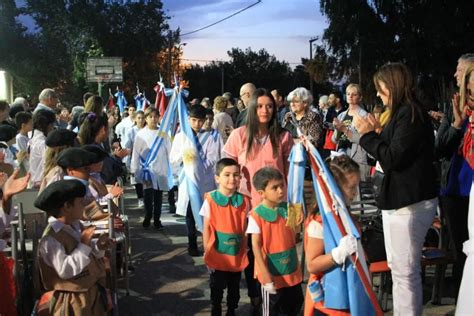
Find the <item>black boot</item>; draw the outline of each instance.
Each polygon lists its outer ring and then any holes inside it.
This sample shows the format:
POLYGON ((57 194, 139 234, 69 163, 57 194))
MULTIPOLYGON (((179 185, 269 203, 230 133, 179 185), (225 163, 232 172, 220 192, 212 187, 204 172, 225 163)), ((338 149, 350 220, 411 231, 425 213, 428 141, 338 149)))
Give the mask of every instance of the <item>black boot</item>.
POLYGON ((212 305, 211 314, 211 316, 221 316, 222 314, 222 310, 221 305, 212 305))
POLYGON ((151 218, 145 218, 142 224, 142 225, 144 228, 148 228, 150 226, 151 218))
POLYGON ((251 315, 253 316, 257 316, 261 315, 262 311, 261 306, 262 308, 262 299, 259 297, 252 297, 251 300, 251 315))

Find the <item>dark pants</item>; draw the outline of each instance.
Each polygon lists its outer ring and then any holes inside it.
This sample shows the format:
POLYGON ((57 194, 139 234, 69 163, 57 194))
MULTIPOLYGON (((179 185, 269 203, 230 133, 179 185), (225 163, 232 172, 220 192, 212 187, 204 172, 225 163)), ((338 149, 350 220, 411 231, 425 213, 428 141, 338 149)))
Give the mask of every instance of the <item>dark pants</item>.
POLYGON ((176 205, 175 196, 175 192, 177 192, 178 188, 179 187, 175 186, 168 191, 168 202, 170 209, 170 213, 175 213, 176 211, 176 205))
POLYGON ((269 294, 269 314, 273 316, 283 314, 290 316, 299 315, 304 299, 303 292, 300 284, 294 285, 296 286, 278 289, 276 294, 269 294))
POLYGON ((144 190, 144 201, 145 215, 145 219, 149 220, 153 217, 155 223, 159 222, 161 214, 162 202, 162 190, 156 190, 152 188, 148 188, 144 190))
POLYGON ((197 249, 197 234, 196 223, 193 214, 190 202, 187 207, 186 218, 186 222, 188 238, 188 247, 192 249, 197 249))
POLYGON ((446 217, 448 228, 452 238, 453 243, 455 247, 456 261, 453 265, 453 284, 455 291, 455 297, 457 298, 466 259, 466 256, 462 250, 464 242, 469 239, 469 236, 467 223, 469 208, 469 197, 451 196, 440 196, 440 206, 446 217))
POLYGON ((143 199, 144 194, 143 191, 143 184, 141 183, 137 183, 134 185, 135 187, 136 194, 138 199, 143 199))
POLYGON ((220 307, 223 297, 224 289, 227 288, 227 310, 234 309, 238 308, 238 303, 240 299, 240 286, 241 272, 234 272, 222 271, 216 270, 210 274, 210 278, 211 304, 214 306, 220 307))
POLYGON ((253 252, 252 247, 252 240, 251 235, 248 235, 248 247, 249 249, 247 254, 248 256, 249 263, 247 267, 245 268, 244 272, 247 285, 248 295, 251 298, 259 298, 261 295, 259 282, 254 278, 254 261, 255 261, 253 252))

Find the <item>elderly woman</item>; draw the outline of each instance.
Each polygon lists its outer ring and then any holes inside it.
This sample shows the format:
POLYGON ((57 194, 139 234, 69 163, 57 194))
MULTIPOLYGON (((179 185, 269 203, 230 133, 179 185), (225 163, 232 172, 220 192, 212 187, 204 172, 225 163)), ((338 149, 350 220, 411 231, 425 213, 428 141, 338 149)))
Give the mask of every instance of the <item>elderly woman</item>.
POLYGON ((227 141, 228 137, 234 126, 232 118, 226 111, 228 103, 228 101, 225 97, 217 96, 214 100, 214 120, 212 124, 212 128, 218 130, 222 137, 224 143, 227 141))
POLYGON ((310 92, 305 87, 299 87, 289 93, 287 99, 290 103, 290 112, 286 113, 282 123, 283 127, 291 133, 294 138, 299 138, 304 135, 315 147, 319 147, 319 145, 323 135, 323 125, 322 120, 319 114, 310 108, 313 98, 310 92))
POLYGON ((362 92, 360 86, 357 84, 349 84, 346 89, 346 96, 348 104, 348 109, 340 113, 334 120, 334 127, 336 131, 332 136, 332 140, 337 146, 337 151, 342 151, 356 162, 360 166, 361 181, 365 181, 370 173, 370 167, 368 166, 367 153, 359 144, 360 135, 355 128, 353 119, 355 116, 366 117, 368 113, 360 106, 362 99, 362 92))

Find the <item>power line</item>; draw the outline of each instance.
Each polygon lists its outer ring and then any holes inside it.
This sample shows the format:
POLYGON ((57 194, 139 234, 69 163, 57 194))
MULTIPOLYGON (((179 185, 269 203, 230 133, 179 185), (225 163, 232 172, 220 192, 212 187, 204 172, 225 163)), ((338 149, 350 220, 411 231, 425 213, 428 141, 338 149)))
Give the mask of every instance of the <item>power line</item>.
POLYGON ((198 29, 190 32, 185 33, 180 35, 181 37, 195 33, 213 26, 226 20, 256 5, 262 1, 260 0, 258 0, 258 1, 236 12, 224 18, 213 23, 198 29))
MULTIPOLYGON (((218 63, 221 62, 228 62, 230 61, 220 60, 209 60, 195 59, 191 59, 181 58, 180 60, 184 61, 199 62, 211 63, 214 62, 218 63)), ((289 62, 283 61, 289 64, 301 65, 303 63, 299 62, 289 62)))

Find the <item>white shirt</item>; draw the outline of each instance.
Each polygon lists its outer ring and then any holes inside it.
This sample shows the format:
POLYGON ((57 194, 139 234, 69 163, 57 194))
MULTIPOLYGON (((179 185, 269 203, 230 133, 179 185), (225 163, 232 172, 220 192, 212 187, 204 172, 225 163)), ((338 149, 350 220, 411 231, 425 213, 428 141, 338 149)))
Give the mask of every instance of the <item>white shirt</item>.
POLYGON ((252 216, 249 216, 248 219, 248 224, 246 234, 261 234, 261 232, 260 228, 255 220, 252 216))
POLYGON ((311 220, 311 221, 308 225, 308 226, 306 230, 307 232, 309 237, 313 238, 322 239, 324 238, 324 232, 322 224, 315 220, 311 220))
POLYGON ((115 132, 120 139, 122 148, 126 148, 125 143, 126 145, 127 139, 127 133, 128 129, 132 128, 134 124, 130 117, 127 117, 121 121, 115 128, 115 132))
MULTIPOLYGON (((200 210, 199 215, 203 216, 204 217, 209 218, 210 216, 210 206, 208 201, 206 200, 204 200, 203 204, 200 210)), ((247 209, 247 217, 249 213, 249 209, 247 209)), ((248 205, 248 208, 250 208, 250 205, 248 205)))
MULTIPOLYGON (((168 135, 164 134, 160 136, 163 137, 162 143, 155 158, 151 163, 149 167, 151 175, 152 185, 155 190, 169 191, 169 187, 168 176, 170 172, 169 158, 171 145, 168 135)), ((158 134, 159 130, 153 130, 146 127, 140 130, 139 130, 135 138, 130 166, 131 173, 134 173, 138 181, 143 182, 140 176, 143 170, 139 158, 146 159, 151 148, 158 134)))
POLYGON ((19 132, 16 136, 16 148, 20 151, 22 151, 27 152, 28 148, 28 144, 29 140, 28 136, 23 135, 20 133, 19 132))
POLYGON ((104 257, 104 251, 98 250, 96 243, 98 239, 92 240, 91 247, 80 242, 81 236, 81 230, 79 221, 74 222, 72 225, 67 225, 50 216, 48 222, 56 233, 63 230, 79 242, 78 246, 68 256, 63 245, 52 236, 47 236, 42 239, 39 246, 39 253, 41 257, 48 266, 54 268, 60 278, 65 279, 69 279, 79 274, 89 265, 90 261, 89 256, 91 252, 98 258, 104 257))
MULTIPOLYGON (((172 168, 174 177, 178 179, 179 185, 178 192, 179 190, 177 205, 177 214, 185 216, 186 214, 187 206, 189 202, 189 196, 187 188, 187 184, 184 180, 183 171, 183 153, 190 149, 194 150, 194 144, 181 132, 175 136, 171 149, 170 156, 170 161, 172 168)), ((214 168, 218 160, 222 157, 223 143, 222 136, 214 131, 205 141, 204 144, 201 144, 205 160, 203 170, 197 170, 199 182, 199 189, 202 196, 207 192, 214 190, 216 187, 214 176, 214 168)))
POLYGON ((214 119, 212 126, 212 128, 217 129, 221 135, 223 139, 224 143, 225 143, 228 137, 226 133, 226 129, 233 129, 234 125, 231 117, 228 113, 224 112, 220 112, 215 114, 214 119))
POLYGON ((47 147, 45 143, 46 137, 41 131, 35 129, 33 132, 33 137, 29 140, 30 156, 29 161, 30 167, 29 171, 31 175, 30 182, 31 184, 40 183, 43 177, 45 160, 45 152, 47 147))

